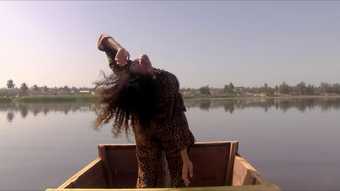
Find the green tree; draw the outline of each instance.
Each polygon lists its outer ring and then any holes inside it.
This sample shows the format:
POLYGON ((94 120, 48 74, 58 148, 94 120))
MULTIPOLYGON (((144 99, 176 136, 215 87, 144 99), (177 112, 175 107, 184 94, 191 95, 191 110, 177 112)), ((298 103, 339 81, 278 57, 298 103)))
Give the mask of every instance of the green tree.
POLYGON ((33 91, 39 91, 39 87, 37 85, 33 85, 33 88, 32 86, 33 91))
POLYGON ((340 84, 338 83, 337 83, 333 85, 334 89, 334 91, 336 94, 340 94, 340 84))
POLYGON ((275 89, 270 87, 267 83, 265 83, 262 89, 264 94, 267 96, 274 96, 275 89))
POLYGON ((269 91, 269 87, 267 83, 264 83, 263 88, 261 88, 264 94, 268 95, 269 91))
POLYGON ((62 89, 62 90, 64 94, 68 94, 72 91, 71 90, 68 86, 64 86, 62 89))
POLYGON ((230 82, 229 85, 229 89, 233 91, 235 87, 234 87, 233 83, 230 82))
POLYGON ((315 95, 315 87, 314 86, 309 84, 306 88, 306 94, 309 95, 315 95))
POLYGON ((307 88, 305 82, 300 82, 300 83, 296 85, 297 93, 300 95, 305 95, 306 93, 307 88))
POLYGON ((203 95, 212 95, 210 94, 210 90, 209 86, 204 86, 200 88, 199 89, 200 93, 203 95))
POLYGON ((274 89, 274 92, 277 94, 279 91, 279 86, 276 85, 274 89))
POLYGON ((264 90, 267 90, 269 86, 268 85, 267 83, 264 83, 264 90))
POLYGON ((14 81, 11 79, 7 81, 7 88, 9 88, 10 89, 15 87, 14 81))
POLYGON ((282 94, 289 94, 290 93, 290 89, 289 85, 285 82, 282 82, 279 87, 279 92, 282 94))
POLYGON ((26 83, 22 83, 20 89, 20 95, 27 95, 28 93, 28 87, 26 83))
POLYGON ((48 91, 48 87, 46 85, 42 87, 42 91, 45 93, 49 92, 48 91))
POLYGON ((229 84, 224 86, 224 93, 229 94, 233 94, 234 92, 234 88, 235 88, 233 84, 234 83, 229 83, 229 84))
POLYGON ((320 91, 322 94, 329 93, 330 93, 331 85, 327 83, 322 82, 320 85, 320 91))

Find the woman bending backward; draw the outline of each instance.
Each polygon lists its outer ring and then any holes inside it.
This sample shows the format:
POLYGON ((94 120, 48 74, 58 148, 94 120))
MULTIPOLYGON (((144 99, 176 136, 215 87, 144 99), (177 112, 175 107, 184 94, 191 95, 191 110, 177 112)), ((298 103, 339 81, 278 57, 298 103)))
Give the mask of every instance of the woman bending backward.
POLYGON ((98 49, 105 52, 109 60, 109 64, 114 74, 97 83, 97 89, 100 93, 101 101, 101 106, 97 118, 97 126, 113 121, 113 133, 117 135, 123 130, 128 131, 131 127, 135 135, 136 149, 136 154, 138 166, 138 176, 136 186, 138 188, 147 188, 159 186, 160 179, 163 179, 162 166, 162 152, 164 152, 166 157, 170 174, 172 187, 188 186, 193 175, 193 165, 188 155, 188 150, 194 143, 194 137, 189 128, 185 113, 186 109, 184 105, 182 96, 179 91, 179 83, 175 75, 164 70, 153 68, 147 55, 142 55, 139 59, 129 60, 129 53, 117 42, 110 36, 103 34, 99 38, 97 43, 98 49))

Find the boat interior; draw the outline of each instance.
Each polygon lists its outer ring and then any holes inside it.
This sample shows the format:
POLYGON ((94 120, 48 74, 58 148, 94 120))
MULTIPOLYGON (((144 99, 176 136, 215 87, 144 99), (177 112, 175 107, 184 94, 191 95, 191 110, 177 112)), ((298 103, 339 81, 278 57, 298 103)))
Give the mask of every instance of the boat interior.
MULTIPOLYGON (((194 176, 191 181, 190 186, 192 188, 225 187, 226 189, 245 186, 257 190, 268 190, 279 190, 277 186, 264 181, 255 168, 244 158, 238 154, 238 147, 239 143, 236 141, 223 141, 219 142, 200 142, 195 144, 190 150, 189 154, 194 166, 194 176)), ((57 188, 58 191, 66 189, 92 189, 96 188, 107 189, 135 189, 138 168, 135 153, 135 145, 121 145, 103 144, 98 146, 98 158, 94 160, 78 172, 57 188)), ((158 184, 160 188, 169 187, 170 178, 165 157, 163 157, 163 178, 158 184)), ((52 191, 56 189, 46 189, 52 191)))

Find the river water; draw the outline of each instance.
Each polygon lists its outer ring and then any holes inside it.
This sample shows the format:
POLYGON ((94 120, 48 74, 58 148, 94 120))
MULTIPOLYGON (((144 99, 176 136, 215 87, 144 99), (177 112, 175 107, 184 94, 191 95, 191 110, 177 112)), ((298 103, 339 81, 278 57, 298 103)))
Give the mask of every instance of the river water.
MULTIPOLYGON (((186 100, 187 116, 190 127, 198 141, 236 140, 240 141, 239 153, 246 157, 259 171, 265 179, 278 185, 284 190, 340 190, 340 99, 334 98, 320 99, 270 99, 220 100, 186 100)), ((0 190, 41 190, 56 187, 97 156, 97 145, 103 143, 133 143, 133 137, 121 136, 117 138, 113 138, 109 124, 100 129, 94 129, 95 113, 93 109, 94 105, 90 103, 63 103, 25 104, 0 104, 0 190)))

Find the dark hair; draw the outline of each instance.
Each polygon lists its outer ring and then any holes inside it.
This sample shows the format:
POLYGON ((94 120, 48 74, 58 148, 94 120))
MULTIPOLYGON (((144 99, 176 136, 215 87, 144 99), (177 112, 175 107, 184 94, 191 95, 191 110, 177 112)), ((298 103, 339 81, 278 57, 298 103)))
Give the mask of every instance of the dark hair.
POLYGON ((143 128, 148 128, 152 119, 157 112, 159 100, 159 83, 150 75, 139 75, 128 73, 124 73, 118 76, 113 74, 109 76, 104 75, 104 79, 96 83, 96 89, 99 96, 99 103, 96 107, 97 119, 96 127, 109 122, 113 119, 112 131, 117 136, 123 128, 127 132, 131 126, 135 125, 136 122, 140 124, 143 128))

